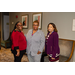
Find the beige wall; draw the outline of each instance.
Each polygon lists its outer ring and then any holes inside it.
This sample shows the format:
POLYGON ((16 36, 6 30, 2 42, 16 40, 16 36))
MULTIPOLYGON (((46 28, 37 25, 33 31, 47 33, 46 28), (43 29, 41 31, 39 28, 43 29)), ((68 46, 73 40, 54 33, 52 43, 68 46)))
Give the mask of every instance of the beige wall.
POLYGON ((22 22, 22 15, 28 14, 29 16, 29 25, 28 29, 23 29, 23 30, 25 34, 29 31, 28 30, 32 28, 32 13, 28 12, 11 12, 13 13, 9 13, 10 19, 10 33, 12 31, 16 22, 18 21, 22 22), (18 18, 16 18, 16 15, 18 15, 18 18), (14 22, 14 24, 11 23, 14 22))
MULTIPOLYGON (((46 36, 47 32, 47 27, 48 23, 52 22, 56 24, 58 31, 59 36, 60 38, 69 39, 75 40, 75 32, 72 31, 72 23, 74 18, 75 20, 75 12, 43 12, 42 15, 43 13, 42 20, 42 30, 46 36)), ((22 15, 27 14, 29 15, 29 28, 27 29, 23 29, 23 30, 25 34, 29 31, 28 30, 32 28, 32 14, 36 12, 11 12, 9 13, 10 19, 10 30, 11 32, 14 26, 13 24, 12 26, 12 22, 16 23, 18 21, 22 21, 21 18, 22 15), (16 18, 16 15, 18 15, 18 18, 16 18)))

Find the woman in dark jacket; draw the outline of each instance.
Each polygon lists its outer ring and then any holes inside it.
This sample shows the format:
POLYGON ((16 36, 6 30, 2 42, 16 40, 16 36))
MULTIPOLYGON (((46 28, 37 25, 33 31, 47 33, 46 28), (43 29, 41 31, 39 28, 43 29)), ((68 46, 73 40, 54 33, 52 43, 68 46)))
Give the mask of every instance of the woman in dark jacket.
POLYGON ((12 47, 11 45, 11 50, 14 55, 14 62, 21 62, 21 57, 22 59, 23 55, 26 51, 27 44, 26 39, 24 35, 22 30, 23 26, 21 22, 18 21, 15 25, 14 30, 12 32, 11 37, 12 47))
POLYGON ((54 23, 49 23, 48 26, 48 33, 46 38, 45 47, 45 51, 49 57, 49 60, 53 62, 54 61, 59 61, 59 55, 60 51, 59 46, 59 41, 58 43, 59 39, 56 27, 54 23))
MULTIPOLYGON (((54 62, 59 61, 59 55, 60 51, 59 46, 59 39, 57 31, 57 29, 54 23, 49 23, 48 26, 48 31, 45 43, 45 51, 44 55, 41 56, 45 57, 44 56, 48 55, 49 56, 49 60, 50 62, 54 62)), ((44 59, 45 58, 43 58, 43 59, 44 59)))

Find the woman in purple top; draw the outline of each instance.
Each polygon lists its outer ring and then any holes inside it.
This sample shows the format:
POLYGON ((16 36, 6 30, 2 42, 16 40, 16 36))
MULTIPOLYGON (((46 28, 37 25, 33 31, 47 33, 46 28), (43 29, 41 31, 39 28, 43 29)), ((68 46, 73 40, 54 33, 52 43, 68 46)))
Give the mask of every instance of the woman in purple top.
POLYGON ((47 29, 48 27, 48 31, 45 42, 45 51, 42 56, 41 60, 43 63, 44 59, 44 56, 48 55, 49 56, 49 60, 50 62, 54 62, 59 61, 59 55, 60 51, 59 46, 59 39, 57 31, 57 29, 54 23, 49 23, 47 29))

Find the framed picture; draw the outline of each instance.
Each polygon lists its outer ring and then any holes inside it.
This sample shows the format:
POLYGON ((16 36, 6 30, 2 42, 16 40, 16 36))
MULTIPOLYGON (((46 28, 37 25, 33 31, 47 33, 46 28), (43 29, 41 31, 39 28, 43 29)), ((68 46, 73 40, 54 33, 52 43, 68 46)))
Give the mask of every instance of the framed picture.
POLYGON ((72 31, 75 31, 75 19, 73 19, 72 31))
POLYGON ((33 15, 33 22, 37 20, 38 20, 39 24, 39 29, 42 29, 42 13, 36 13, 34 14, 33 15))
POLYGON ((22 15, 22 20, 23 28, 28 28, 28 15, 22 15))

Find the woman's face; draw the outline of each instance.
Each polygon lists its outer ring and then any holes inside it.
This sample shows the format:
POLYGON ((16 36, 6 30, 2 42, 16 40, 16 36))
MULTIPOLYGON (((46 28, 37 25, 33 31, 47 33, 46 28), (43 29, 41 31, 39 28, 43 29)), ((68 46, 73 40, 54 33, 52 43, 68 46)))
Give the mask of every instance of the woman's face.
POLYGON ((50 24, 48 28, 49 33, 50 32, 53 32, 54 30, 53 26, 50 24))
POLYGON ((21 31, 23 27, 22 23, 19 22, 16 26, 18 30, 20 30, 21 31))
POLYGON ((33 23, 33 28, 34 30, 38 30, 39 25, 37 24, 39 23, 33 23))

